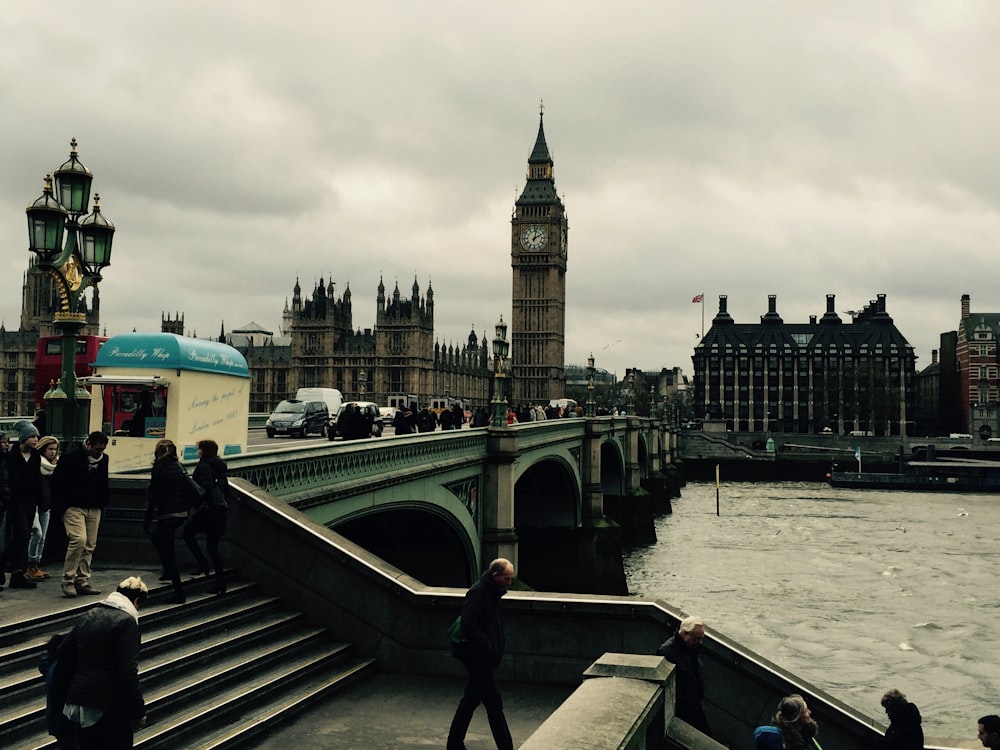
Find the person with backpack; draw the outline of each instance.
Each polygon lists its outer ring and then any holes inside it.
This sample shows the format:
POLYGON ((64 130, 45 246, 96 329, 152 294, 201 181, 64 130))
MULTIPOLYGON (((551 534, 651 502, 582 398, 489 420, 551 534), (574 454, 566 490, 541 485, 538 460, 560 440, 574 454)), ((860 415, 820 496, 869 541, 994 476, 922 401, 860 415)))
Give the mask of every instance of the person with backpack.
POLYGON ((209 563, 196 538, 198 534, 205 534, 208 552, 215 574, 215 584, 208 592, 220 596, 226 592, 225 570, 219 547, 227 526, 229 488, 227 476, 227 465, 218 455, 218 444, 213 440, 208 439, 197 442, 199 461, 193 473, 194 482, 202 492, 202 501, 183 528, 182 537, 199 565, 195 575, 207 575, 210 571, 209 563))
POLYGON ((178 459, 176 446, 170 439, 160 439, 154 447, 154 461, 146 494, 146 507, 144 523, 144 531, 150 538, 159 555, 165 576, 171 581, 174 595, 167 601, 181 605, 186 600, 176 556, 175 544, 176 532, 187 520, 195 490, 185 469, 178 459), (156 530, 151 530, 154 517, 156 521, 156 530))

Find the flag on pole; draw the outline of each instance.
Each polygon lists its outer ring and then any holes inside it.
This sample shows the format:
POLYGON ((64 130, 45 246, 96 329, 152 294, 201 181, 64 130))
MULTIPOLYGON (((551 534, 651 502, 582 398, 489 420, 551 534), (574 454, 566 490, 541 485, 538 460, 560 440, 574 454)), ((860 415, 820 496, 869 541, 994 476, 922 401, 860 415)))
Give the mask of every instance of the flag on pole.
POLYGON ((698 294, 693 297, 692 302, 693 303, 698 303, 703 302, 703 294, 698 294))

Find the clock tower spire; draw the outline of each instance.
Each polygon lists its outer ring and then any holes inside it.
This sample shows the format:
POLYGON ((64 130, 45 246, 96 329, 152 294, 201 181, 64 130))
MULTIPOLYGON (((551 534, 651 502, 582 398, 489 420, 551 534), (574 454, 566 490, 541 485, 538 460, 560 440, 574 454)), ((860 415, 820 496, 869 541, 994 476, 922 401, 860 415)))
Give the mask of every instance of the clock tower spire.
POLYGON ((556 191, 553 173, 553 161, 546 142, 543 123, 544 107, 540 106, 538 133, 528 161, 525 187, 515 204, 511 222, 511 255, 513 275, 511 331, 511 356, 513 369, 511 403, 547 404, 549 400, 563 397, 565 388, 565 315, 568 221, 565 209, 556 191))

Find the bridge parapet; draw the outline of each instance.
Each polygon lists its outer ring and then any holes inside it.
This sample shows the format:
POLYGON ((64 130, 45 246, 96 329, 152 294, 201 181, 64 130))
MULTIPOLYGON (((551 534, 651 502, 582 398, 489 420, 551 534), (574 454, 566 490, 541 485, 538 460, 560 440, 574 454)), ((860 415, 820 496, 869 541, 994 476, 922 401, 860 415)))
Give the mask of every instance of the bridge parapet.
POLYGON ((328 502, 339 494, 356 492, 359 484, 371 485, 380 482, 411 481, 422 472, 440 471, 443 466, 460 464, 473 465, 484 462, 487 451, 487 430, 462 430, 323 445, 318 447, 283 449, 227 458, 230 475, 242 478, 278 497, 297 504, 317 499, 317 494, 322 495, 322 502, 328 502))

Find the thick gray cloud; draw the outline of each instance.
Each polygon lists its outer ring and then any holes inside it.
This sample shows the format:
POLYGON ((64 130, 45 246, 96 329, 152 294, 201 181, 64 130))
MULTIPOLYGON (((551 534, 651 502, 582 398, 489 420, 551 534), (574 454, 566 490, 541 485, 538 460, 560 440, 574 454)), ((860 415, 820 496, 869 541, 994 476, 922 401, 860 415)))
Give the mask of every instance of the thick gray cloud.
POLYGON ((154 6, 121 0, 60 16, 60 4, 15 4, 5 9, 0 64, 2 300, 0 318, 15 328, 27 254, 23 208, 41 192, 42 176, 65 160, 70 136, 79 139, 81 159, 94 173, 104 213, 118 225, 113 262, 101 287, 103 320, 110 333, 158 329, 161 312, 184 312, 188 330, 204 337, 254 320, 274 329, 297 277, 307 290, 321 277, 352 288, 356 327, 373 325, 378 278, 408 294, 414 278, 435 291, 437 336, 444 342, 463 342, 471 325, 491 339, 493 322, 510 311, 509 218, 536 134, 538 101, 544 98, 546 133, 570 219, 566 360, 581 364, 591 351, 609 371, 679 365, 687 372, 702 317, 692 295, 706 293, 706 328, 723 293, 736 320, 751 323, 767 310, 767 294, 778 294, 778 311, 790 323, 823 313, 828 292, 844 313, 885 292, 890 313, 927 365, 940 332, 956 328, 961 293, 972 294, 974 310, 1000 309, 994 289, 1000 179, 991 162, 997 140, 1000 9, 987 2, 872 3, 763 2, 509 3, 427 2, 336 3, 176 2, 154 6))

